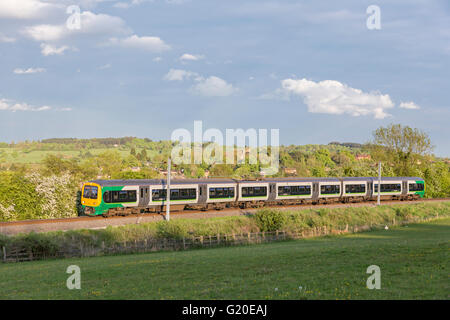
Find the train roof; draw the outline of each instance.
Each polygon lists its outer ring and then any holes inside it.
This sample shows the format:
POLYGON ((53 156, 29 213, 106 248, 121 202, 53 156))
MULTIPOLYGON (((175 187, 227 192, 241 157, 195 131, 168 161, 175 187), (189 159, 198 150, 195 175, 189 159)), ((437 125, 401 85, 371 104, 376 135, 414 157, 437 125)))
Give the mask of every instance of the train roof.
MULTIPOLYGON (((239 180, 223 178, 212 178, 190 179, 171 179, 171 184, 186 184, 209 183, 221 183, 225 184, 228 183, 232 184, 241 183, 247 183, 288 182, 338 182, 342 180, 345 181, 378 181, 378 177, 348 177, 338 178, 334 177, 320 178, 314 177, 310 178, 294 177, 288 177, 284 178, 269 178, 256 180, 239 180)), ((140 186, 151 185, 165 185, 168 181, 165 179, 134 179, 130 180, 93 180, 88 182, 99 184, 101 186, 127 186, 136 185, 140 186)), ((381 177, 381 181, 415 180, 418 181, 422 181, 425 179, 418 177, 381 177)))
MULTIPOLYGON (((422 181, 425 179, 418 177, 381 177, 381 180, 386 181, 390 181, 407 180, 418 180, 422 181)), ((371 177, 369 178, 373 180, 371 181, 378 181, 378 177, 371 177)))
MULTIPOLYGON (((131 180, 94 180, 89 182, 100 184, 98 185, 103 186, 128 186, 133 185, 133 186, 137 185, 141 186, 150 185, 165 185, 168 181, 165 179, 133 179, 131 180)), ((203 179, 171 179, 171 184, 185 184, 208 183, 236 183, 236 181, 232 179, 217 179, 213 178, 209 179, 203 179)))
POLYGON ((318 178, 320 177, 288 177, 284 178, 267 178, 261 181, 272 182, 339 182, 339 179, 334 177, 318 178))

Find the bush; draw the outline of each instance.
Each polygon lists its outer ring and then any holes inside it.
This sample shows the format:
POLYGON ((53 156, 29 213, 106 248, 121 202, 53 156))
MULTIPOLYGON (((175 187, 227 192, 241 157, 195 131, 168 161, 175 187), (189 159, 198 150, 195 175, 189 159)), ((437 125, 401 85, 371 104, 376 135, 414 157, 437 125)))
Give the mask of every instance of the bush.
POLYGON ((180 225, 175 222, 171 221, 163 221, 158 223, 157 224, 157 237, 161 238, 165 238, 180 239, 184 237, 187 237, 188 235, 187 231, 180 225))
POLYGON ((57 252, 59 247, 58 243, 55 238, 46 236, 45 234, 40 234, 34 232, 27 234, 18 239, 17 244, 24 248, 31 250, 33 254, 40 254, 49 256, 53 255, 57 252))
POLYGON ((284 225, 286 221, 286 215, 282 213, 282 212, 278 210, 268 209, 263 209, 258 211, 254 216, 255 219, 260 231, 266 231, 270 232, 280 230, 284 225))

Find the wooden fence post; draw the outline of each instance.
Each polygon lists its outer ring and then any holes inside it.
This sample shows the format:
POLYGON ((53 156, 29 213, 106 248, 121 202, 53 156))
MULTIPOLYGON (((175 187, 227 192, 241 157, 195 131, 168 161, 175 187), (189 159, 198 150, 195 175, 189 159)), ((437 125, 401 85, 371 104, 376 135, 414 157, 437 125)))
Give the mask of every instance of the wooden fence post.
POLYGON ((183 248, 185 251, 186 247, 186 241, 184 236, 183 238, 183 248))
POLYGON ((2 247, 3 255, 3 261, 6 262, 6 247, 4 246, 2 247))

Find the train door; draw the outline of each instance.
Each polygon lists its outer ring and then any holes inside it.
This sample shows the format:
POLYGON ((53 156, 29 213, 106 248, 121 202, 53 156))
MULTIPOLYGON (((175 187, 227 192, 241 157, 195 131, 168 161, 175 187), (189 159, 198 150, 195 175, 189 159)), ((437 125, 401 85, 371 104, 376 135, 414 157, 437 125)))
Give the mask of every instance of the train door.
POLYGON ((206 203, 207 201, 207 185, 205 184, 199 184, 199 188, 198 203, 206 203))
POLYGON ((402 195, 406 195, 408 191, 408 187, 407 183, 409 183, 405 180, 403 181, 402 182, 402 195))
POLYGON ((274 201, 276 198, 276 183, 269 183, 269 194, 268 201, 274 201))
POLYGON ((319 198, 319 182, 313 182, 313 188, 312 199, 314 199, 314 200, 319 198))
POLYGON ((149 190, 149 186, 140 186, 139 191, 139 207, 144 207, 148 206, 150 198, 149 190))

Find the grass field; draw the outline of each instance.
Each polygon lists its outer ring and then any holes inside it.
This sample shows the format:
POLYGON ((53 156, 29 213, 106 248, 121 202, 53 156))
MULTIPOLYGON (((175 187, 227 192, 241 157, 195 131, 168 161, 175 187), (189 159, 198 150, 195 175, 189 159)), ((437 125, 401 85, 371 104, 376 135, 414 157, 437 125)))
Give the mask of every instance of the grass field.
MULTIPOLYGON (((35 164, 39 163, 48 155, 52 154, 61 156, 66 159, 70 159, 79 156, 80 152, 79 150, 71 150, 59 151, 57 150, 53 151, 36 150, 28 152, 23 152, 19 150, 11 148, 0 148, 0 153, 3 152, 1 155, 3 155, 3 162, 7 163, 28 164, 35 164)), ((117 148, 99 148, 97 149, 90 149, 89 152, 93 155, 98 155, 106 151, 111 150, 115 150, 119 152, 123 158, 130 154, 130 150, 121 150, 117 148)), ((141 149, 136 149, 139 151, 141 149)))
POLYGON ((5 299, 449 299, 449 263, 450 217, 431 222, 411 225, 384 230, 341 236, 336 236, 249 246, 147 254, 30 262, 0 265, 0 298, 5 299), (76 264, 81 268, 81 290, 67 290, 66 285, 66 267, 76 264), (366 289, 366 268, 371 265, 378 265, 381 269, 381 290, 366 289))

